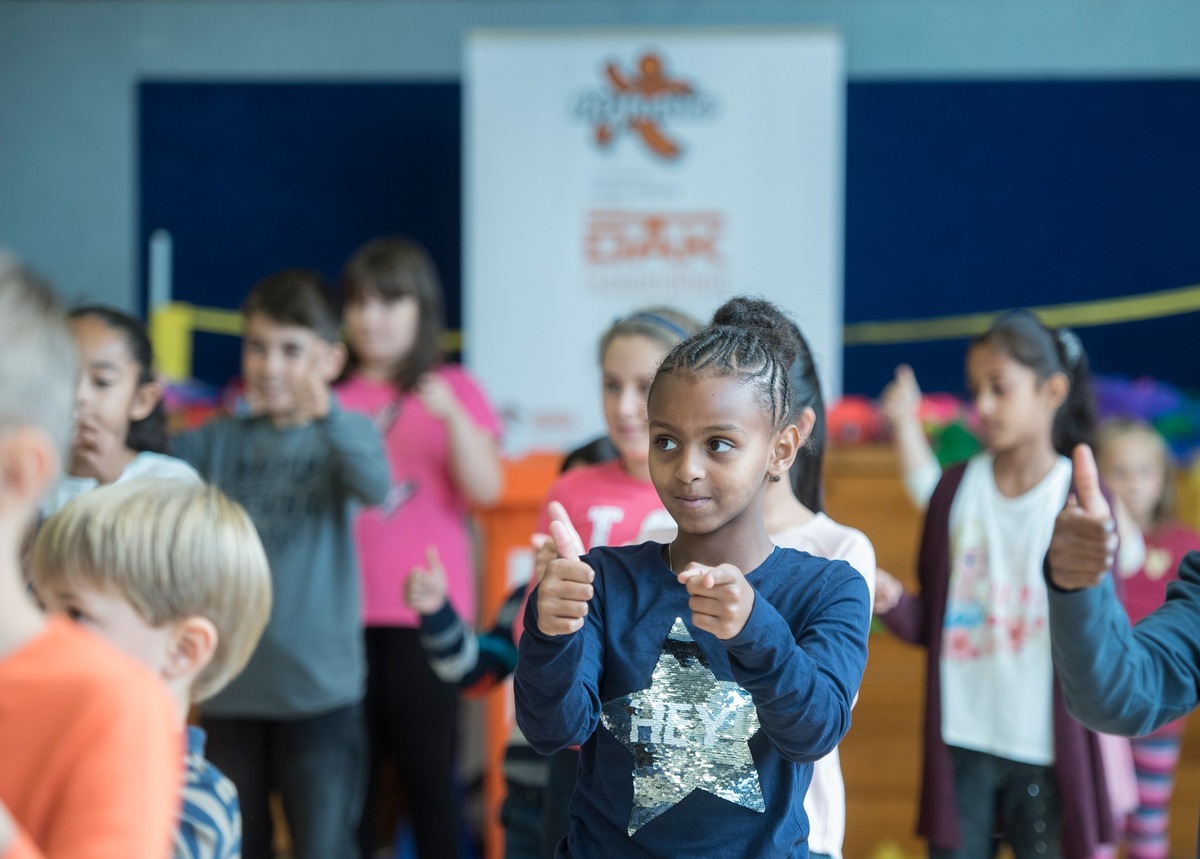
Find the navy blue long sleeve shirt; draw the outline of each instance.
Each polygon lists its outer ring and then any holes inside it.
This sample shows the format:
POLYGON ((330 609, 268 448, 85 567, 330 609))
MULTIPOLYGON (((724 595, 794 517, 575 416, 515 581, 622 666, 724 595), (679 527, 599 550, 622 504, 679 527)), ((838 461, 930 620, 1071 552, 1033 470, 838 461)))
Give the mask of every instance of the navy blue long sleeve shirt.
POLYGON ((537 628, 536 591, 527 607, 514 688, 518 724, 535 749, 546 754, 571 744, 582 743, 578 785, 571 803, 569 836, 559 850, 559 856, 805 857, 808 826, 801 803, 811 777, 811 763, 834 748, 849 728, 851 707, 865 668, 870 611, 866 583, 849 565, 779 547, 747 577, 757 594, 744 630, 726 642, 692 626, 687 592, 663 561, 661 543, 595 549, 583 558, 595 569, 594 594, 583 630, 565 636, 545 636, 537 628))

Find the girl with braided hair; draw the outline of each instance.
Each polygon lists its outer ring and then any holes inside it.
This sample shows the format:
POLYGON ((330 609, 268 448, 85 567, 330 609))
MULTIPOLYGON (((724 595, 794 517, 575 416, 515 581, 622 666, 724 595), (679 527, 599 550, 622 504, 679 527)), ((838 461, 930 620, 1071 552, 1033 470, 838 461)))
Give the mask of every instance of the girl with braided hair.
POLYGON ((557 518, 549 526, 558 550, 527 605, 514 689, 518 722, 534 749, 546 754, 575 743, 582 745, 567 837, 556 856, 806 857, 808 828, 801 807, 814 762, 832 750, 849 727, 851 706, 865 666, 870 597, 863 578, 844 561, 829 561, 773 544, 765 526, 764 502, 769 484, 785 479, 801 445, 790 369, 797 355, 794 342, 771 329, 739 324, 711 325, 675 346, 658 368, 648 398, 650 479, 679 530, 672 542, 583 550, 557 518))

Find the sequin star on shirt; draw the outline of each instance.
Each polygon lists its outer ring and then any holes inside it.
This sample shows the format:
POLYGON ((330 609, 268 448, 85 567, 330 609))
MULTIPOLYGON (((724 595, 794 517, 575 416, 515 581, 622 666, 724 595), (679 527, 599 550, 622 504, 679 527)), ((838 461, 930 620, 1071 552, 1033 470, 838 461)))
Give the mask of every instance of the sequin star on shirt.
POLYGON ((601 722, 633 755, 633 803, 627 832, 631 835, 698 789, 760 813, 766 811, 761 786, 748 741, 760 729, 756 711, 750 695, 733 682, 716 680, 699 645, 693 640, 681 618, 675 619, 647 688, 604 703, 601 722))

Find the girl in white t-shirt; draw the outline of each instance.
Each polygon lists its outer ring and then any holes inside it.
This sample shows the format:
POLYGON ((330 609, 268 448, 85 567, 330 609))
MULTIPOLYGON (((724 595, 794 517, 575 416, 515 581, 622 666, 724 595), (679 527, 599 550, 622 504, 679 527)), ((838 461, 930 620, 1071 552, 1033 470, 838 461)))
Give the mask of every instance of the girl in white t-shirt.
POLYGON ((929 503, 918 566, 921 593, 913 595, 880 570, 875 608, 889 628, 905 639, 928 647, 923 781, 918 832, 929 840, 932 859, 986 859, 994 854, 996 832, 1010 844, 1017 859, 1048 857, 1087 858, 1112 839, 1112 820, 1096 738, 1064 711, 1051 661, 1046 586, 1041 567, 1053 526, 1071 488, 1070 453, 1076 444, 1092 441, 1095 412, 1085 353, 1077 337, 1067 329, 1049 330, 1029 311, 1014 311, 997 316, 990 329, 969 345, 965 370, 986 450, 943 474, 929 503))
POLYGON ((202 481, 195 470, 184 461, 167 455, 166 415, 163 405, 163 388, 153 372, 152 347, 142 321, 117 310, 101 306, 86 306, 69 313, 70 325, 80 362, 72 443, 64 475, 43 504, 43 516, 51 515, 73 498, 98 486, 138 477, 180 479, 198 483, 202 481))
MULTIPOLYGON (((796 424, 804 441, 787 480, 768 484, 765 499, 766 528, 775 545, 798 549, 819 557, 845 560, 864 577, 873 598, 876 572, 875 551, 869 539, 858 530, 839 524, 824 513, 822 467, 825 442, 825 411, 816 367, 809 347, 799 328, 770 302, 738 296, 720 307, 712 323, 765 328, 794 341, 797 357, 789 371, 796 415, 796 424)), ((813 764, 812 779, 803 804, 809 821, 808 849, 811 859, 841 859, 846 822, 845 786, 836 749, 813 764)))

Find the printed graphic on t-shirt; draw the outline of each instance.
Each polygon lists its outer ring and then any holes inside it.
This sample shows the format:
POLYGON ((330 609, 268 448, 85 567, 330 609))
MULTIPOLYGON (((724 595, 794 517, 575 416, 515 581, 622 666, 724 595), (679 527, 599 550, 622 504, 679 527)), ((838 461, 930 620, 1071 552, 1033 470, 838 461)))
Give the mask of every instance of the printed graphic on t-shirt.
POLYGON ((409 501, 416 495, 418 488, 418 482, 414 479, 410 478, 397 482, 393 482, 383 503, 377 508, 379 516, 383 518, 391 518, 409 501))
POLYGON ((766 812, 761 785, 748 742, 759 730, 758 716, 750 694, 733 682, 717 680, 698 644, 693 640, 681 618, 676 618, 652 675, 650 687, 604 703, 602 715, 603 726, 633 754, 633 802, 628 825, 629 835, 670 809, 694 790, 702 790, 757 812, 766 812))
POLYGON ((1015 585, 1007 582, 995 582, 990 574, 987 545, 981 528, 964 527, 960 546, 954 557, 945 617, 944 655, 953 660, 970 661, 1000 653, 1019 653, 1046 630, 1045 596, 1028 584, 1015 585))
MULTIPOLYGON (((592 505, 587 508, 586 517, 590 527, 590 535, 587 542, 588 548, 614 545, 613 534, 614 527, 624 521, 626 509, 616 505, 592 505)), ((677 531, 676 523, 664 509, 649 511, 643 518, 633 539, 629 544, 634 545, 651 540, 662 542, 668 542, 673 539, 677 531)))
POLYGON ((1148 579, 1155 580, 1161 579, 1165 574, 1174 569, 1175 564, 1172 552, 1168 548, 1148 548, 1144 565, 1144 572, 1148 579))

